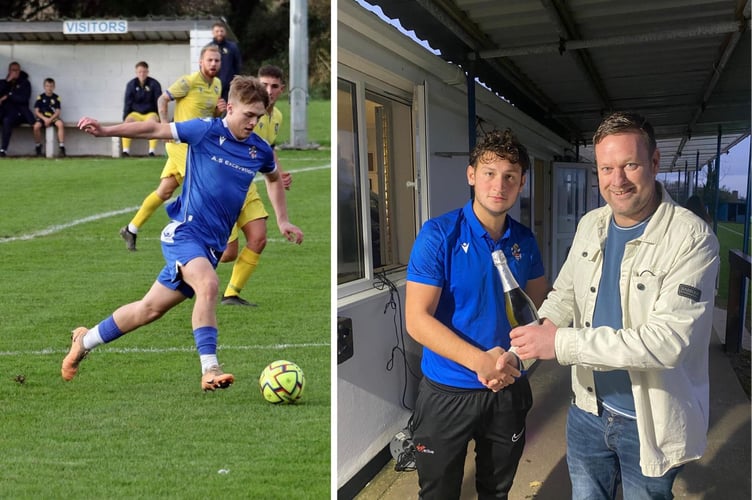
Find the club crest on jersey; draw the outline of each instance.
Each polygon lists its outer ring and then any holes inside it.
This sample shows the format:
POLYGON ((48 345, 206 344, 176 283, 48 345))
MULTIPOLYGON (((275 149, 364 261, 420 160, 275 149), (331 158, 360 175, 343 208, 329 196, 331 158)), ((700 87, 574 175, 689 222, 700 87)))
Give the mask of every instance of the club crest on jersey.
POLYGON ((220 136, 219 139, 219 144, 221 147, 226 140, 226 137, 222 136, 220 136))
POLYGON ((249 154, 250 158, 255 160, 257 157, 257 151, 256 146, 251 146, 249 149, 249 154))
POLYGON ((512 246, 511 251, 512 255, 518 262, 521 258, 521 250, 518 244, 516 243, 512 246))

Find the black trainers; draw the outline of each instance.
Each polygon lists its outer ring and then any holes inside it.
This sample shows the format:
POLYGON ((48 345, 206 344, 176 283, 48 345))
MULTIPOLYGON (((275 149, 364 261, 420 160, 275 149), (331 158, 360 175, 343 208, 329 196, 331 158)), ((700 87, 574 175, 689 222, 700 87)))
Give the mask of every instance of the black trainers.
POLYGON ((221 301, 221 304, 226 305, 240 306, 253 307, 257 307, 257 304, 248 301, 236 295, 237 296, 224 296, 221 301))
POLYGON ((6 157, 6 151, 4 149, 0 149, 0 157, 6 157))
POLYGON ((120 229, 119 233, 121 237, 125 242, 127 250, 132 251, 136 251, 136 244, 137 234, 132 233, 128 230, 128 226, 124 226, 124 227, 120 229))
POLYGON ((35 146, 35 150, 36 156, 40 157, 43 156, 42 148, 41 144, 35 146))
POLYGON ((122 154, 124 158, 125 157, 129 157, 130 156, 129 152, 125 151, 124 150, 122 154))
POLYGON ((155 153, 153 152, 149 152, 148 155, 150 157, 155 157, 155 153))
POLYGON ((62 157, 66 157, 66 151, 64 146, 59 146, 59 156, 62 157))

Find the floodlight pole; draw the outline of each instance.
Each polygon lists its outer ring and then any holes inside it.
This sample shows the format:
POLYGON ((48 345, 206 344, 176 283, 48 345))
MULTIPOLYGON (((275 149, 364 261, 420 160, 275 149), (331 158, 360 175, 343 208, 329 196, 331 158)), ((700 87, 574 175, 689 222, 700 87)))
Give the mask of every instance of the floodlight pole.
POLYGON ((290 32, 289 47, 290 69, 290 83, 289 92, 291 116, 290 128, 290 147, 298 149, 303 149, 307 147, 307 111, 308 89, 308 44, 307 21, 307 0, 290 0, 290 32))

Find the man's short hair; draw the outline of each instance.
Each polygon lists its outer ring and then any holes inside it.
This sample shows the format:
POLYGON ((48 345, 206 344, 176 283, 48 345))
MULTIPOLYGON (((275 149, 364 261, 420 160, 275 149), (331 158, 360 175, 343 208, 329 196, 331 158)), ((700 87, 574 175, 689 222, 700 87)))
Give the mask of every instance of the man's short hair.
POLYGON ((143 67, 148 70, 149 68, 148 63, 144 61, 140 61, 136 63, 135 68, 143 67))
POLYGON ((213 43, 209 43, 201 49, 200 55, 200 59, 203 59, 205 52, 209 51, 213 51, 218 53, 221 54, 221 50, 220 50, 219 46, 213 43))
POLYGON ((284 81, 284 75, 283 71, 280 67, 273 65, 269 64, 260 67, 257 74, 258 77, 269 77, 279 79, 280 81, 284 81))
POLYGON ((522 170, 523 175, 526 173, 530 165, 529 155, 525 146, 523 146, 509 128, 503 131, 497 130, 493 130, 485 135, 481 140, 473 149, 470 155, 470 165, 477 167, 480 162, 485 162, 490 161, 496 157, 506 160, 513 164, 519 164, 522 170))
POLYGON ((238 102, 244 104, 249 104, 255 102, 262 102, 265 110, 269 105, 269 96, 264 85, 256 77, 250 76, 237 75, 231 80, 228 98, 229 102, 238 102))
POLYGON ((212 29, 216 27, 220 27, 226 30, 227 29, 227 25, 223 22, 221 21, 217 21, 212 25, 212 29))
POLYGON ((621 111, 612 113, 603 120, 596 131, 593 137, 593 144, 594 146, 601 142, 606 136, 622 133, 633 132, 637 132, 645 138, 649 151, 650 156, 654 153, 657 147, 654 130, 652 126, 645 117, 635 112, 625 111, 621 111))
POLYGON ((52 83, 50 84, 55 85, 55 80, 53 79, 54 78, 48 77, 44 79, 44 83, 52 83))

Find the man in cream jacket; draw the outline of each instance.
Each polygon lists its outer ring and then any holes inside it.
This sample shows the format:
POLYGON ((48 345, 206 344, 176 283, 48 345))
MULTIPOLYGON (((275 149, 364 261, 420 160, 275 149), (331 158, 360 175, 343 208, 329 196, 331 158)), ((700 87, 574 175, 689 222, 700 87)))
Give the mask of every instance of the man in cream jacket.
POLYGON ((521 359, 556 359, 561 365, 571 365, 574 399, 567 418, 567 458, 574 499, 615 498, 620 482, 625 500, 640 498, 672 498, 672 485, 683 463, 700 458, 706 446, 709 398, 708 349, 712 326, 713 302, 719 263, 719 242, 706 222, 675 203, 656 179, 660 158, 651 124, 635 113, 614 113, 603 121, 593 137, 600 193, 608 205, 587 213, 580 222, 571 249, 549 295, 539 311, 543 324, 517 328, 511 332, 512 344, 521 359))

